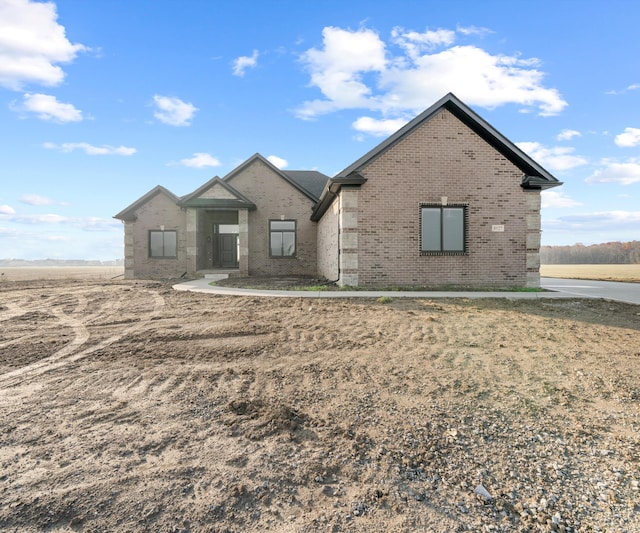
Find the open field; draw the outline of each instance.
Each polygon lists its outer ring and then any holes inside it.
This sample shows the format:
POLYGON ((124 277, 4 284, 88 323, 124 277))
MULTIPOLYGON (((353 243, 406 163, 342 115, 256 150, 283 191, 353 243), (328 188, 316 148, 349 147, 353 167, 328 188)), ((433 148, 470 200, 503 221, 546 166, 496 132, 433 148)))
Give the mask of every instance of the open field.
POLYGON ((0 531, 181 531, 402 532, 425 531, 640 531, 640 306, 596 300, 417 299, 393 301, 232 297, 180 292, 158 282, 45 280, 0 283, 0 531))
POLYGON ((541 265, 540 270, 541 277, 546 277, 576 279, 582 279, 612 281, 640 282, 640 264, 588 264, 584 265, 541 265))
POLYGON ((50 280, 53 279, 78 279, 101 280, 108 280, 124 275, 124 267, 120 266, 52 266, 42 267, 38 266, 20 267, 6 267, 0 266, 0 281, 50 280))

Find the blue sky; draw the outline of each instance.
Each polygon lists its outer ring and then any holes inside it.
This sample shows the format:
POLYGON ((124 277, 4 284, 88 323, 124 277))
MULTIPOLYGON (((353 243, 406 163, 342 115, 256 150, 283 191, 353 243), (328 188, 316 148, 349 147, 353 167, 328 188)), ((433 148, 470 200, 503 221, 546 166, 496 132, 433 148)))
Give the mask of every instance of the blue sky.
POLYGON ((123 257, 123 227, 111 217, 159 183, 179 195, 188 194, 215 175, 222 177, 257 151, 283 169, 316 169, 332 177, 450 90, 565 184, 543 194, 543 245, 640 240, 640 38, 640 3, 631 0, 583 1, 455 1, 349 1, 59 0, 55 2, 0 0, 0 258, 114 259, 123 257))

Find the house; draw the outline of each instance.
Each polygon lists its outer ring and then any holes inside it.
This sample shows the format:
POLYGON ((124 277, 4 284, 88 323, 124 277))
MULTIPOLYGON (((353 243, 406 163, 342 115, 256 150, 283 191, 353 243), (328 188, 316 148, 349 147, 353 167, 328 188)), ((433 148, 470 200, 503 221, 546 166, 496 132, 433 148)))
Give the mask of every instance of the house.
POLYGON ((212 272, 243 276, 310 275, 334 280, 340 285, 380 287, 397 286, 461 286, 492 287, 539 286, 540 191, 562 184, 456 97, 448 94, 332 179, 316 171, 280 170, 257 153, 223 178, 215 177, 187 196, 178 197, 159 185, 115 216, 125 224, 125 278, 168 278, 212 272))

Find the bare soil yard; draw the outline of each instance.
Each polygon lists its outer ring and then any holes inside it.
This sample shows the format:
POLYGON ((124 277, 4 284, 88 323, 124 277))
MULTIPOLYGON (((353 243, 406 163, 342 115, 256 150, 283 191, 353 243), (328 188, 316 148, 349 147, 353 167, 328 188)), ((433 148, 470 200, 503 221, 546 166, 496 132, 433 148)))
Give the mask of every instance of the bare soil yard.
POLYGON ((52 280, 0 282, 0 531, 437 531, 640 531, 640 306, 594 300, 399 300, 395 301, 228 297, 180 292, 158 282, 52 280))

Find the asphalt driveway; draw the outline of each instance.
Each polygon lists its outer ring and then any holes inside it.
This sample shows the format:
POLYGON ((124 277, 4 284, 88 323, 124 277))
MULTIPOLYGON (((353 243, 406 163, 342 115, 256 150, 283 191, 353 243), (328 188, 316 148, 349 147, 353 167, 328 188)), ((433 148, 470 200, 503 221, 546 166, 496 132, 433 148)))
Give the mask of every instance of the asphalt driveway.
POLYGON ((640 283, 616 282, 554 278, 541 278, 541 286, 546 289, 577 297, 601 298, 640 305, 640 283))

